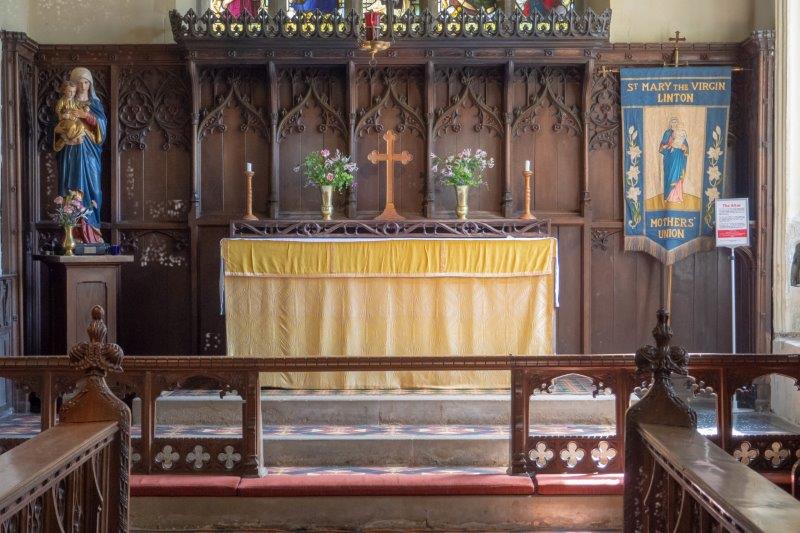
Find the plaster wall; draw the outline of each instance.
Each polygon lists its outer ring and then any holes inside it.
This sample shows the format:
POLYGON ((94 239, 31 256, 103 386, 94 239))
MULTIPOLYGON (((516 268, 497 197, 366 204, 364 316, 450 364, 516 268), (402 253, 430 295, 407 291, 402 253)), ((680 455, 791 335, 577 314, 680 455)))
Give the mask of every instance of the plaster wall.
POLYGON ((800 19, 800 4, 795 0, 773 0, 776 5, 776 76, 775 87, 776 97, 775 140, 774 265, 774 330, 776 337, 776 352, 783 338, 795 343, 800 336, 800 287, 791 287, 791 269, 796 247, 800 240, 800 153, 795 148, 800 139, 800 71, 796 59, 800 50, 800 36, 795 29, 800 19))
POLYGON ((664 42, 678 30, 692 42, 737 42, 747 39, 754 27, 754 9, 768 9, 762 6, 770 1, 751 0, 674 0, 667 2, 661 0, 609 0, 613 12, 611 34, 611 42, 664 42))

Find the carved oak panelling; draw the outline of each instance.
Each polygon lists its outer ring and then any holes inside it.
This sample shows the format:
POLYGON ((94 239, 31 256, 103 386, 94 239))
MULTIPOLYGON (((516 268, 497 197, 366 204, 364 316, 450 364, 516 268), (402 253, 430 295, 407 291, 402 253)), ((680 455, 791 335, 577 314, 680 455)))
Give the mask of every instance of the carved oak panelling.
MULTIPOLYGON (((39 182, 40 212, 33 215, 36 221, 49 220, 53 198, 59 194, 58 185, 58 167, 53 148, 53 130, 57 122, 54 111, 54 106, 59 97, 59 88, 62 82, 68 80, 71 69, 79 65, 40 66, 38 74, 38 89, 36 109, 36 119, 38 127, 38 136, 37 143, 39 154, 40 177, 39 182)), ((110 115, 109 102, 109 71, 107 67, 89 66, 93 78, 95 91, 107 114, 110 115)), ((106 137, 104 148, 102 166, 102 186, 104 191, 109 191, 111 182, 110 159, 110 145, 114 143, 106 137)), ((106 201, 102 205, 101 220, 110 220, 110 202, 106 201)))
POLYGON ((385 162, 374 166, 366 157, 374 149, 384 154, 386 147, 382 137, 386 131, 392 130, 396 133, 395 152, 407 150, 415 157, 408 165, 395 165, 394 201, 399 211, 406 216, 421 216, 425 189, 426 153, 426 123, 424 109, 424 74, 421 69, 388 68, 374 69, 370 68, 357 71, 356 79, 357 101, 355 132, 357 140, 357 162, 359 169, 357 191, 357 205, 360 213, 375 216, 382 210, 385 199, 385 162))
MULTIPOLYGON (((505 134, 505 122, 502 110, 502 90, 503 86, 501 70, 494 68, 457 67, 436 70, 434 83, 435 97, 435 112, 433 127, 435 154, 444 157, 457 153, 466 148, 486 150, 498 163, 493 169, 488 169, 485 176, 485 188, 479 188, 479 193, 472 191, 469 208, 475 217, 482 213, 498 215, 502 214, 502 203, 504 184, 502 168, 503 146, 505 134)), ((436 184, 437 206, 438 215, 454 218, 455 193, 452 187, 436 184)))
MULTIPOLYGON (((592 278, 596 281, 592 293, 593 352, 612 353, 626 350, 626 346, 643 345, 647 340, 649 325, 648 312, 659 307, 663 266, 653 258, 643 253, 624 252, 621 230, 593 230, 592 247, 592 278)), ((675 342, 693 352, 727 351, 730 347, 729 332, 730 312, 729 265, 724 254, 715 250, 696 254, 674 265, 672 299, 672 326, 675 333, 675 342)))
POLYGON ((599 72, 594 75, 592 82, 588 127, 589 131, 589 150, 611 149, 617 147, 619 142, 621 117, 619 75, 607 72, 599 72))
POLYGON ((191 184, 190 179, 190 109, 186 104, 189 98, 188 80, 183 69, 148 67, 126 67, 121 70, 119 96, 119 146, 123 199, 121 203, 122 219, 159 222, 178 222, 186 220, 190 205, 191 184))
POLYGON ((188 231, 165 230, 122 230, 120 234, 120 242, 124 253, 134 254, 134 263, 122 267, 121 302, 129 302, 119 306, 119 318, 121 323, 133 324, 135 327, 121 328, 119 333, 120 343, 129 354, 166 354, 183 353, 191 343, 191 325, 185 318, 191 314, 191 300, 187 296, 191 293, 189 236, 188 231))
POLYGON ((199 227, 198 236, 198 263, 197 267, 198 285, 198 299, 203 302, 199 309, 199 330, 200 342, 197 350, 202 354, 224 354, 226 350, 225 323, 225 316, 220 313, 220 292, 219 288, 220 270, 220 239, 228 237, 228 228, 224 226, 199 227))
MULTIPOLYGON (((348 133, 345 106, 346 83, 344 71, 340 69, 310 68, 286 68, 277 71, 278 101, 279 111, 277 129, 280 153, 279 171, 280 181, 280 212, 309 213, 319 214, 319 192, 316 187, 305 187, 305 176, 294 170, 309 152, 326 148, 347 153, 348 133)), ((341 216, 345 202, 345 196, 337 193, 334 198, 335 210, 334 216, 341 216)))
POLYGON ((527 66, 515 69, 512 88, 513 112, 511 119, 512 144, 510 167, 515 210, 521 212, 524 206, 524 180, 522 174, 525 160, 533 160, 533 209, 547 212, 562 211, 578 211, 581 186, 580 154, 582 145, 581 100, 581 72, 578 68, 534 67, 527 66))
POLYGON ((233 216, 243 213, 245 202, 245 184, 244 171, 246 162, 252 162, 256 173, 254 181, 254 205, 257 213, 266 205, 269 184, 270 138, 267 72, 265 68, 254 67, 250 68, 211 68, 203 70, 200 77, 201 99, 200 121, 198 135, 201 142, 201 184, 202 188, 201 207, 204 214, 224 213, 233 216))

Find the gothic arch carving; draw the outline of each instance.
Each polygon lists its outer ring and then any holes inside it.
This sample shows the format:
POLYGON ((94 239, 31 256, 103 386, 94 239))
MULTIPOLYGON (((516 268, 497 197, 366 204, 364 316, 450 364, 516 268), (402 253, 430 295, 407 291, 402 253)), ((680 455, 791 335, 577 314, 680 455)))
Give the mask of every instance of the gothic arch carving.
POLYGON ((398 124, 394 127, 394 131, 399 134, 410 131, 424 139, 426 135, 426 124, 420 109, 411 106, 408 101, 408 95, 400 92, 400 86, 415 83, 421 84, 420 77, 416 71, 409 69, 374 69, 370 68, 359 71, 357 80, 359 84, 369 85, 371 99, 369 108, 362 108, 357 111, 357 121, 355 133, 360 139, 370 133, 381 134, 385 131, 382 121, 382 112, 393 107, 398 109, 399 115, 398 124), (372 87, 377 84, 383 87, 380 94, 373 96, 372 87))
POLYGON ((163 137, 161 149, 166 151, 173 147, 188 149, 189 145, 187 128, 189 124, 189 115, 186 104, 189 97, 187 81, 182 71, 162 68, 137 68, 129 67, 122 70, 120 82, 119 109, 120 134, 119 145, 121 151, 135 148, 141 150, 146 148, 146 137, 150 131, 159 130, 163 137))
POLYGON ((328 71, 314 69, 287 69, 280 73, 280 81, 291 84, 293 107, 281 110, 277 131, 278 141, 284 141, 291 133, 302 133, 305 129, 303 118, 305 111, 315 105, 320 109, 321 115, 320 123, 316 127, 321 134, 330 131, 338 132, 346 141, 348 136, 348 129, 342 111, 333 104, 331 96, 320 90, 320 86, 332 88, 331 75, 328 71))
POLYGON ((265 139, 269 140, 269 126, 264 117, 264 111, 253 104, 252 89, 260 81, 252 73, 225 69, 211 69, 203 72, 201 76, 201 82, 210 83, 212 88, 213 103, 201 110, 201 119, 198 130, 198 134, 200 141, 210 134, 227 132, 227 126, 224 122, 224 109, 235 106, 240 107, 241 117, 240 131, 245 132, 250 131, 258 134, 265 139))
POLYGON ((593 76, 588 122, 589 140, 589 149, 593 151, 603 149, 615 149, 619 142, 621 115, 620 98, 619 75, 602 71, 593 76))
POLYGON ((582 132, 579 106, 567 104, 566 88, 568 83, 579 78, 579 74, 576 68, 532 67, 524 67, 516 70, 515 75, 516 79, 525 84, 526 101, 524 105, 515 108, 513 113, 512 130, 513 136, 517 137, 527 133, 534 133, 540 131, 540 125, 537 119, 540 111, 552 106, 555 110, 556 121, 553 127, 554 132, 567 131, 577 135, 582 132))
POLYGON ((448 86, 448 93, 451 86, 458 83, 461 87, 457 94, 449 96, 449 103, 446 107, 437 109, 434 125, 434 137, 439 138, 449 133, 459 134, 463 126, 461 122, 462 114, 462 109, 475 107, 478 115, 478 121, 472 126, 475 132, 487 130, 500 138, 504 138, 504 122, 499 108, 495 106, 489 106, 484 97, 476 91, 478 86, 496 81, 495 77, 485 74, 479 74, 472 68, 451 68, 437 71, 437 82, 445 82, 448 86))

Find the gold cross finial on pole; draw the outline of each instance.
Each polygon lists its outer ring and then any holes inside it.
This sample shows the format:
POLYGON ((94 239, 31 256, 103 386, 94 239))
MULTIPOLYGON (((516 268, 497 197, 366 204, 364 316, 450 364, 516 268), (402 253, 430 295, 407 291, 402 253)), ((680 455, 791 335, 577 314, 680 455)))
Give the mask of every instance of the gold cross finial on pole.
POLYGON ((404 220, 405 218, 398 213, 394 205, 394 164, 398 163, 405 165, 412 161, 413 157, 409 152, 405 150, 398 154, 394 153, 394 144, 396 139, 396 135, 393 130, 389 130, 382 136, 386 143, 386 153, 380 153, 374 150, 368 154, 368 158, 371 163, 376 164, 382 162, 386 162, 386 204, 383 212, 374 220, 404 220))
POLYGON ((673 67, 680 67, 680 54, 678 46, 680 42, 685 42, 686 38, 681 36, 681 32, 676 30, 675 32, 675 36, 668 39, 670 42, 674 42, 673 57, 673 67))

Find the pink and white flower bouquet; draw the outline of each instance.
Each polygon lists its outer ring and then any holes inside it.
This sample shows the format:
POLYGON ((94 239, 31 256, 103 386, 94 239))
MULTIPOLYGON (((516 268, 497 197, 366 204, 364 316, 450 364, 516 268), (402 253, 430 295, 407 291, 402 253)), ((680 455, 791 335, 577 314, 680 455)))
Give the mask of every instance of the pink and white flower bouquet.
POLYGON ((486 151, 478 149, 473 152, 467 148, 456 154, 443 158, 431 154, 433 162, 432 170, 442 184, 456 186, 477 186, 483 184, 484 173, 487 169, 494 167, 494 159, 489 157, 486 151))
POLYGON ((335 191, 343 191, 354 184, 357 165, 346 155, 337 150, 333 154, 327 148, 308 154, 302 164, 296 167, 294 172, 303 172, 307 179, 307 184, 313 186, 332 186, 335 191))
POLYGON ((70 191, 65 197, 57 196, 54 200, 55 208, 52 214, 52 219, 62 227, 76 227, 81 220, 85 219, 90 212, 97 207, 93 199, 91 207, 84 206, 82 202, 83 197, 80 191, 70 191))

